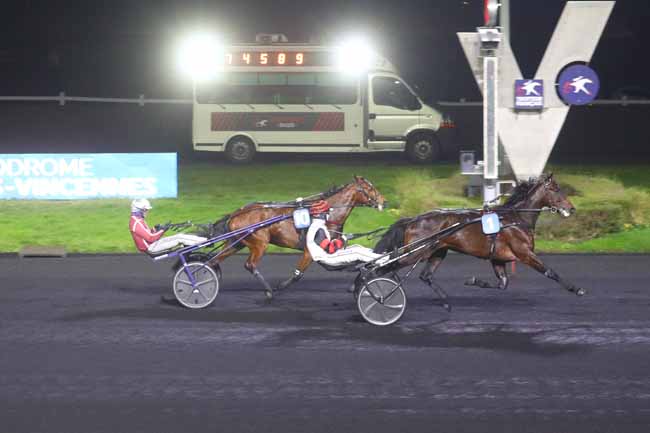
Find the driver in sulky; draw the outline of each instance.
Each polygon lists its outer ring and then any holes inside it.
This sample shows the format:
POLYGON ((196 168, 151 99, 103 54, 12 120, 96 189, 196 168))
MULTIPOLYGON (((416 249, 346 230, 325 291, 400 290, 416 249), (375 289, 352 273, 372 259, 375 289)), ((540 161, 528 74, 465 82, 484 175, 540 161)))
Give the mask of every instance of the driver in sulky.
POLYGON ((131 214, 129 224, 129 229, 137 249, 148 254, 158 254, 175 248, 179 246, 190 246, 205 242, 208 238, 182 233, 162 238, 166 230, 163 226, 155 226, 154 230, 150 229, 145 220, 148 213, 152 208, 148 199, 134 199, 131 204, 131 214))
MULTIPOLYGON (((333 239, 327 227, 326 223, 329 216, 330 207, 328 203, 322 199, 310 206, 310 213, 312 217, 312 221, 309 227, 306 238, 307 248, 311 255, 314 261, 331 266, 343 266, 363 262, 363 263, 378 259, 385 255, 375 253, 369 248, 359 245, 353 245, 345 246, 346 237, 342 235, 342 239, 337 238, 333 239)), ((384 260, 390 259, 385 256, 384 260)))

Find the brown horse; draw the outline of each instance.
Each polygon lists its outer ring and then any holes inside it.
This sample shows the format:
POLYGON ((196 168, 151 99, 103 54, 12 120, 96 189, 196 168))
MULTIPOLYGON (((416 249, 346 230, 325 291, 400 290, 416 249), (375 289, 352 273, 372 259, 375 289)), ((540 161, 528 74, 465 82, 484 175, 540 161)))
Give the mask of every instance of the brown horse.
MULTIPOLYGON (((450 250, 484 259, 490 260, 498 280, 496 285, 474 277, 466 281, 466 285, 474 285, 485 288, 495 288, 506 289, 508 285, 508 277, 506 271, 506 263, 514 261, 520 261, 560 284, 563 288, 580 296, 585 295, 586 291, 563 279, 555 272, 544 264, 534 252, 534 230, 541 208, 549 208, 567 218, 575 212, 575 208, 556 183, 552 175, 542 176, 539 180, 520 183, 505 204, 491 209, 499 215, 502 227, 499 233, 491 236, 483 234, 480 222, 472 223, 440 239, 422 252, 406 257, 390 268, 382 269, 383 274, 414 263, 419 259, 426 260, 426 265, 419 277, 444 299, 444 291, 434 282, 433 275, 450 250)), ((401 219, 391 226, 374 248, 375 252, 387 252, 434 234, 457 223, 463 224, 481 217, 481 210, 435 210, 415 217, 401 219)), ((445 301, 445 308, 449 308, 445 301)))
MULTIPOLYGON (((277 290, 286 288, 291 284, 301 279, 312 260, 300 233, 295 227, 292 219, 288 219, 258 230, 248 236, 239 244, 234 246, 213 260, 219 263, 228 257, 244 247, 248 247, 250 254, 244 265, 246 269, 258 279, 264 287, 266 296, 270 299, 273 295, 273 290, 258 270, 258 265, 269 244, 303 251, 292 276, 278 285, 277 290)), ((343 232, 345 222, 355 206, 365 206, 374 207, 380 210, 384 207, 385 199, 371 183, 362 177, 354 176, 353 182, 317 195, 316 200, 325 199, 331 207, 330 218, 327 223, 329 230, 337 232, 343 232)), ((243 207, 213 224, 206 235, 212 237, 249 226, 267 219, 282 215, 290 215, 297 207, 296 203, 253 203, 243 207)), ((228 241, 224 247, 228 248, 228 241)))

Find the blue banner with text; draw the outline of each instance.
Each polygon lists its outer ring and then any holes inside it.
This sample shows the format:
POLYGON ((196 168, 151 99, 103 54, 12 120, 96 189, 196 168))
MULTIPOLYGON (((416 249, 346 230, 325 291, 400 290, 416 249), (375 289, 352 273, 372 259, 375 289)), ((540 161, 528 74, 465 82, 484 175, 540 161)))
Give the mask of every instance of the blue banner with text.
POLYGON ((177 198, 177 153, 137 153, 89 154, 0 154, 0 199, 53 200, 116 198, 177 198))

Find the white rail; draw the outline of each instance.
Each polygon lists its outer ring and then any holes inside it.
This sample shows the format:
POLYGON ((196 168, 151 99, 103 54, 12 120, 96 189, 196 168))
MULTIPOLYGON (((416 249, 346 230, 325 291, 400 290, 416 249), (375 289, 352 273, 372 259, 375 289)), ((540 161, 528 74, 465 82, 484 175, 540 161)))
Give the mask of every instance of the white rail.
MULTIPOLYGON (((589 106, 603 106, 610 105, 608 106, 616 105, 620 106, 637 105, 650 105, 650 100, 645 100, 623 99, 615 100, 599 99, 601 100, 596 100, 589 104, 589 106)), ((443 107, 483 107, 483 101, 466 101, 462 100, 457 102, 451 101, 440 101, 436 104, 443 107)))
POLYGON ((88 102, 111 103, 118 103, 137 104, 141 106, 148 104, 168 104, 191 105, 192 99, 175 99, 145 98, 144 94, 136 98, 101 98, 91 97, 67 96, 64 92, 60 92, 58 96, 0 96, 0 101, 27 102, 57 102, 62 106, 69 102, 88 102))
MULTIPOLYGON (((71 96, 66 95, 65 92, 60 92, 58 96, 0 96, 0 102, 4 101, 9 102, 57 102, 62 106, 69 102, 87 102, 110 103, 118 103, 137 104, 141 106, 148 104, 165 104, 192 105, 192 99, 175 99, 153 98, 145 98, 145 95, 141 95, 137 98, 103 98, 93 97, 71 96)), ((621 99, 615 100, 600 99, 596 100, 589 104, 591 106, 617 106, 640 105, 650 105, 650 100, 621 99)), ((459 101, 440 101, 436 104, 442 107, 482 107, 483 101, 469 101, 461 100, 459 101)))

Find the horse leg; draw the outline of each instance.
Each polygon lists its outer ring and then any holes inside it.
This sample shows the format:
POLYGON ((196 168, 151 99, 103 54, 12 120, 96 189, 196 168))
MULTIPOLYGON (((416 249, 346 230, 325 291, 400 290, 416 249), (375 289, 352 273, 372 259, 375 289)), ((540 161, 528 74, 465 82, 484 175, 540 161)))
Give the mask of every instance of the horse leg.
POLYGON ((304 271, 309 267, 312 262, 312 258, 310 254, 307 250, 304 250, 303 256, 302 256, 297 264, 296 268, 293 273, 293 275, 286 280, 282 282, 277 286, 276 290, 281 290, 285 289, 290 285, 300 280, 304 275, 304 271))
POLYGON ((215 256, 206 263, 213 268, 223 262, 227 258, 233 255, 245 247, 245 245, 237 244, 233 246, 228 242, 223 246, 223 252, 215 256))
POLYGON ((492 267, 498 280, 496 285, 487 281, 482 280, 476 277, 472 277, 465 282, 465 285, 481 287, 482 288, 497 288, 503 290, 507 288, 509 282, 505 267, 505 262, 491 260, 492 267))
POLYGON ((244 241, 245 245, 249 248, 250 254, 244 265, 245 269, 248 271, 264 286, 265 294, 269 300, 273 298, 273 290, 271 287, 257 268, 257 266, 265 251, 268 243, 244 241))
POLYGON ((506 262, 492 260, 491 262, 496 276, 498 280, 498 288, 504 290, 508 288, 509 281, 506 269, 506 262))
POLYGON ((419 277, 423 281, 428 284, 430 288, 434 291, 442 301, 442 306, 449 312, 451 312, 451 307, 448 301, 448 295, 444 290, 434 279, 434 274, 438 267, 447 255, 447 249, 441 249, 434 252, 428 260, 426 265, 419 277))
POLYGON ((536 254, 531 250, 528 250, 520 252, 515 251, 517 258, 523 263, 531 267, 548 278, 553 280, 560 284, 565 289, 570 292, 574 293, 578 296, 582 296, 586 294, 586 290, 578 287, 568 281, 563 279, 554 271, 546 266, 536 254))

